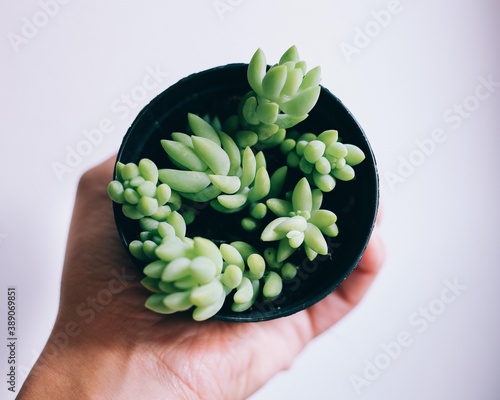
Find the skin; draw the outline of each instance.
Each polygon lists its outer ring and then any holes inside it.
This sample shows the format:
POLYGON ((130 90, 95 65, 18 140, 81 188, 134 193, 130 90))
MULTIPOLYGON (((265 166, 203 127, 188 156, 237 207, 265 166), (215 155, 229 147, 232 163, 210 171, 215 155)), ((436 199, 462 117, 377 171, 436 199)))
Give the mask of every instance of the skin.
POLYGON ((119 240, 113 220, 111 202, 107 196, 106 187, 112 175, 115 159, 110 159, 84 174, 79 183, 68 240, 62 279, 60 306, 55 324, 46 346, 20 391, 18 399, 182 399, 244 399, 252 394, 279 372, 290 367, 297 356, 311 340, 332 326, 357 305, 374 280, 384 260, 383 246, 376 230, 359 265, 337 290, 320 302, 306 310, 284 318, 258 323, 232 323, 213 320, 195 322, 185 315, 160 316, 143 307, 148 294, 139 282, 140 278, 119 240))

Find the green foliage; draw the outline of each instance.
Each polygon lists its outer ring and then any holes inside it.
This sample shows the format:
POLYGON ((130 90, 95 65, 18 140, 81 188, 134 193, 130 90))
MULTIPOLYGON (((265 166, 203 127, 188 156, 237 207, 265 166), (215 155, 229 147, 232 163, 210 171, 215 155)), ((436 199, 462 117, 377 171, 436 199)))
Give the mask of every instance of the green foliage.
POLYGON ((340 143, 337 130, 326 130, 318 135, 309 132, 303 133, 290 129, 306 119, 319 98, 320 92, 321 68, 317 67, 308 70, 305 61, 301 60, 296 47, 292 46, 282 56, 277 64, 268 67, 263 50, 258 49, 248 65, 247 78, 252 90, 242 97, 237 110, 221 122, 217 116, 187 114, 186 132, 172 132, 170 138, 159 141, 170 163, 169 168, 158 169, 153 160, 143 159, 137 163, 116 163, 116 179, 108 184, 108 195, 115 202, 121 204, 124 216, 139 221, 140 231, 129 247, 130 253, 145 264, 142 284, 152 293, 145 304, 148 309, 165 314, 191 310, 193 319, 200 321, 213 317, 228 300, 234 312, 243 312, 251 308, 257 300, 271 301, 281 294, 284 281, 296 278, 298 267, 289 258, 300 248, 309 260, 329 252, 326 237, 338 236, 337 217, 332 210, 321 209, 323 193, 333 190, 337 180, 347 181, 355 178, 354 167, 366 157, 358 146, 340 143), (241 219, 241 227, 270 245, 261 253, 247 242, 239 241, 217 245, 209 238, 188 236, 188 226, 199 216, 185 205, 191 201, 212 205, 207 212, 234 213, 247 210, 248 214, 241 219), (266 150, 278 146, 283 158, 283 166, 268 170, 266 150), (289 168, 297 170, 301 176, 291 192, 283 193, 289 168))

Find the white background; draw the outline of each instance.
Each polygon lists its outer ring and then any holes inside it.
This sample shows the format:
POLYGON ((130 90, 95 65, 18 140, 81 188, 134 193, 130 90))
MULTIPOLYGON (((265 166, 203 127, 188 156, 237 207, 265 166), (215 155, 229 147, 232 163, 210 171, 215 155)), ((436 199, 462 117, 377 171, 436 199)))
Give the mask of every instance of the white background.
POLYGON ((0 269, 1 324, 0 399, 9 398, 5 383, 6 356, 4 352, 6 287, 15 284, 18 295, 18 385, 22 382, 48 337, 58 305, 60 274, 76 186, 81 172, 115 154, 126 130, 141 107, 167 87, 188 74, 225 63, 247 62, 258 46, 274 61, 293 43, 310 66, 322 65, 323 83, 345 103, 363 127, 373 147, 379 166, 383 212, 382 234, 389 252, 386 265, 361 305, 344 320, 311 344, 290 369, 278 375, 251 399, 364 399, 383 400, 497 399, 500 351, 498 315, 499 253, 499 139, 500 73, 498 51, 500 4, 495 0, 308 1, 223 0, 183 1, 69 1, 45 19, 39 0, 5 1, 0 18, 1 85, 0 96, 0 269), (53 169, 56 163, 65 164, 69 149, 75 150, 85 139, 84 132, 98 127, 102 120, 110 120, 114 129, 59 178, 53 169), (134 106, 117 113, 116 107, 123 95, 142 94, 138 87, 151 68, 163 71, 156 87, 134 106), (383 347, 407 332, 407 343, 389 359, 383 347), (446 304, 440 298, 447 281, 459 285, 458 294, 446 304), (498 83, 480 89, 480 99, 473 97, 481 79, 498 83), (23 26, 34 19, 41 27, 31 33, 23 26), (435 130, 441 133, 441 143, 429 144, 435 130), (383 26, 378 21, 391 4, 391 12, 383 26), (430 308, 432 322, 424 325, 425 308, 430 308), (466 108, 462 117, 453 110, 455 104, 466 108), (418 143, 427 143, 427 155, 420 150, 418 143), (371 35, 360 41, 363 29, 371 35))

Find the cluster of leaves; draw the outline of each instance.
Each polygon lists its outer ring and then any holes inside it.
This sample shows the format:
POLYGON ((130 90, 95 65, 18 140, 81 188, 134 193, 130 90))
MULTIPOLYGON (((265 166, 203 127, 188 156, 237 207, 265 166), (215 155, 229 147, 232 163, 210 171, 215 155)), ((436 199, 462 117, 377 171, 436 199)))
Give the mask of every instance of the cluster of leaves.
POLYGON ((160 142, 171 164, 171 168, 158 169, 152 160, 142 159, 137 165, 117 163, 115 180, 109 183, 108 194, 112 200, 121 204, 125 216, 138 220, 142 231, 128 247, 132 255, 145 263, 143 285, 153 293, 146 302, 146 307, 160 313, 193 310, 193 318, 200 321, 211 317, 219 311, 228 296, 232 299, 232 311, 239 312, 248 310, 258 298, 271 301, 281 293, 284 280, 294 278, 298 268, 290 260, 296 250, 301 249, 309 260, 328 253, 327 238, 338 236, 337 217, 332 210, 321 209, 323 193, 334 189, 335 179, 349 180, 355 177, 353 167, 365 158, 359 147, 339 142, 337 131, 329 130, 316 135, 312 133, 301 134, 290 129, 307 118, 320 96, 320 67, 308 70, 305 62, 300 60, 296 47, 292 46, 277 63, 268 69, 264 53, 259 48, 250 61, 247 76, 252 90, 242 97, 237 111, 221 124, 218 118, 188 113, 186 132, 175 132, 160 142), (261 228, 260 241, 269 244, 262 253, 248 243, 239 241, 217 245, 209 238, 187 236, 187 225, 197 217, 182 210, 183 203, 189 201, 207 203, 216 212, 227 214, 248 210, 248 216, 241 218, 241 226, 250 233, 261 228), (283 165, 269 173, 265 150, 278 146, 283 154, 283 165), (283 192, 290 167, 302 176, 289 191, 283 192))

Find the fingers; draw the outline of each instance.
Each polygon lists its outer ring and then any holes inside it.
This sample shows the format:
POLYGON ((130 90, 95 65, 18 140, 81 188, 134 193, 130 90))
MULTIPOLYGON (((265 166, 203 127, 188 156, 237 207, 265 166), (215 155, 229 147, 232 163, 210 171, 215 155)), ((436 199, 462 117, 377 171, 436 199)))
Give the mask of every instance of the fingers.
POLYGON ((361 260, 356 268, 342 284, 330 295, 323 300, 307 310, 311 323, 313 335, 316 336, 328 329, 337 322, 356 306, 361 300, 373 282, 379 271, 385 259, 385 252, 383 243, 376 229, 370 239, 369 243, 361 260))
POLYGON ((365 252, 357 267, 353 272, 339 287, 336 292, 337 295, 341 297, 348 307, 352 308, 359 303, 378 273, 385 259, 385 251, 383 243, 377 231, 375 231, 372 236, 365 252))
POLYGON ((383 205, 381 202, 379 202, 377 215, 376 216, 376 225, 380 225, 383 219, 384 210, 383 205))
POLYGON ((112 180, 115 157, 109 159, 84 173, 79 182, 68 239, 67 252, 68 261, 81 256, 83 251, 94 256, 109 257, 113 258, 114 252, 109 250, 118 248, 120 256, 123 252, 116 231, 113 216, 112 203, 107 194, 107 185, 112 180))
POLYGON ((80 179, 78 189, 80 191, 87 191, 97 186, 100 188, 103 184, 107 185, 113 178, 114 167, 116 159, 116 156, 112 156, 105 161, 90 169, 83 174, 80 179))

